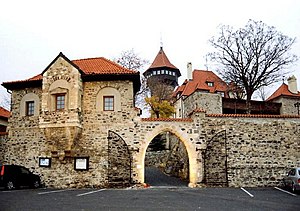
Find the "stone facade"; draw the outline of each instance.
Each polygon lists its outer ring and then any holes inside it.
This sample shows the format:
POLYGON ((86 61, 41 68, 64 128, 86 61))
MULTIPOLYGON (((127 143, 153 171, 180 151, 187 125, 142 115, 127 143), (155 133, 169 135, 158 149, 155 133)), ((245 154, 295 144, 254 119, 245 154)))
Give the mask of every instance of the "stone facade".
POLYGON ((198 92, 194 92, 194 93, 187 97, 183 100, 184 106, 184 113, 183 117, 185 117, 189 115, 192 111, 198 108, 201 108, 205 110, 209 114, 221 114, 222 112, 222 98, 221 94, 213 93, 198 92))
POLYGON ((129 80, 93 80, 83 81, 81 72, 67 60, 59 57, 43 73, 42 85, 12 90, 12 114, 8 126, 8 138, 0 141, 0 163, 19 164, 24 165, 36 173, 40 174, 46 186, 59 188, 76 187, 117 187, 144 182, 145 157, 147 149, 151 141, 159 134, 167 132, 177 137, 180 148, 186 150, 186 156, 180 155, 182 150, 175 150, 170 154, 176 159, 186 157, 183 161, 183 174, 189 174, 189 187, 195 187, 205 185, 217 185, 238 187, 243 186, 274 186, 278 184, 288 168, 300 165, 300 116, 279 116, 275 117, 222 115, 217 108, 221 97, 215 94, 201 94, 206 97, 207 106, 215 106, 214 114, 201 112, 192 112, 190 118, 150 119, 139 118, 139 111, 134 106, 134 83, 129 80), (111 111, 103 111, 101 98, 108 94, 115 97, 115 109, 111 111), (66 99, 65 110, 55 110, 54 95, 64 93, 66 99), (84 170, 75 169, 75 158, 88 158, 88 169, 84 170), (27 100, 35 103, 34 115, 28 116, 25 108, 27 100), (43 167, 39 165, 39 158, 51 158, 51 166, 43 167), (214 105, 209 100, 217 100, 214 105))
MULTIPOLYGON (((274 186, 278 185, 288 169, 300 165, 300 125, 299 118, 293 119, 287 119, 281 118, 277 119, 263 118, 222 118, 208 117, 203 119, 202 126, 203 133, 205 133, 207 138, 207 151, 211 150, 214 152, 214 156, 224 158, 216 161, 208 160, 208 162, 215 162, 215 166, 224 166, 224 171, 228 174, 223 177, 227 177, 229 186, 239 187, 244 186, 274 186), (215 142, 212 149, 208 147, 211 140, 215 142)), ((220 175, 220 169, 207 165, 205 171, 217 177, 220 175)), ((217 181, 219 178, 213 178, 217 181)))
POLYGON ((287 114, 298 115, 298 110, 295 106, 294 104, 300 102, 299 98, 290 98, 282 96, 273 101, 275 102, 283 104, 282 105, 280 109, 280 113, 283 114, 287 114))

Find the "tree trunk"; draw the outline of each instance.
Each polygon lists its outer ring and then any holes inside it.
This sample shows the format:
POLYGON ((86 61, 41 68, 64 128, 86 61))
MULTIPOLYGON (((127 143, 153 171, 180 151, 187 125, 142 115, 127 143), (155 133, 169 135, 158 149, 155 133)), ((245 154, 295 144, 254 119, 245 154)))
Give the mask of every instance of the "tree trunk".
POLYGON ((246 112, 247 114, 251 114, 251 100, 253 92, 249 91, 245 94, 247 94, 246 101, 246 110, 247 108, 246 112))

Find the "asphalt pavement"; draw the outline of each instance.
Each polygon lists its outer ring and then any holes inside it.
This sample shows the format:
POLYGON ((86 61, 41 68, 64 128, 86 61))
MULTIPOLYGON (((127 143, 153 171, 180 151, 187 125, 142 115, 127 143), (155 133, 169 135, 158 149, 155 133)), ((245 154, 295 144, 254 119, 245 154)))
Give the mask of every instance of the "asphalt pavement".
POLYGON ((188 182, 186 181, 184 181, 176 177, 169 176, 165 174, 157 168, 155 167, 146 167, 145 170, 145 183, 149 184, 151 186, 155 186, 176 187, 186 187, 188 186, 188 182))
POLYGON ((179 210, 187 211, 192 210, 235 211, 272 210, 276 211, 289 210, 294 211, 299 210, 300 202, 300 195, 292 195, 273 188, 244 188, 248 193, 239 188, 199 188, 195 189, 178 187, 179 188, 157 188, 151 187, 143 189, 25 189, 10 191, 0 191, 0 211, 59 211, 63 210, 68 211, 94 211, 105 210, 109 211, 120 210, 140 211, 149 210, 179 210))

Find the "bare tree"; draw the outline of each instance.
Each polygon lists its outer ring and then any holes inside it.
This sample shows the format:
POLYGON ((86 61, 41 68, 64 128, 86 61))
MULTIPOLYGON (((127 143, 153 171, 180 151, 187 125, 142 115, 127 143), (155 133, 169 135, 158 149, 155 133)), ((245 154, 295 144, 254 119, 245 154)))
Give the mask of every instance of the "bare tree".
POLYGON ((153 78, 154 77, 147 79, 147 85, 151 93, 151 96, 153 96, 157 97, 160 102, 164 100, 169 101, 171 101, 172 97, 173 89, 174 89, 172 85, 171 86, 171 81, 163 79, 163 78, 161 79, 157 77, 153 78))
POLYGON ((2 95, 1 100, 0 106, 4 108, 9 111, 10 111, 11 103, 11 94, 7 93, 6 93, 2 95))
POLYGON ((120 55, 116 58, 113 59, 113 61, 128 69, 132 70, 136 70, 141 71, 144 66, 150 63, 149 62, 149 61, 140 57, 137 53, 135 53, 134 49, 129 49, 131 50, 122 51, 120 55))
MULTIPOLYGON (((140 57, 137 53, 135 53, 134 49, 129 49, 131 50, 122 51, 120 55, 117 57, 113 59, 113 61, 128 69, 132 70, 136 70, 141 72, 145 66, 145 65, 149 64, 149 61, 140 57)), ((144 108, 146 104, 144 99, 147 97, 147 93, 149 93, 149 89, 148 88, 146 79, 141 75, 141 86, 140 90, 137 93, 135 97, 135 104, 139 107, 143 109, 144 108)))
POLYGON ((265 101, 266 100, 268 95, 268 91, 267 91, 266 87, 263 86, 261 87, 257 90, 257 96, 263 101, 265 101))
MULTIPOLYGON (((141 88, 137 93, 135 97, 135 104, 142 109, 151 109, 151 113, 154 112, 156 117, 164 117, 172 114, 173 110, 173 106, 169 102, 171 99, 171 95, 173 91, 173 87, 171 85, 170 81, 164 79, 154 78, 150 78, 146 79, 145 77, 141 76, 141 88)), ((140 57, 136 54, 132 48, 131 50, 123 51, 119 57, 112 59, 118 63, 122 66, 128 69, 137 70, 142 71, 145 65, 149 64, 149 61, 140 57)))
POLYGON ((209 42, 214 47, 216 51, 208 54, 211 60, 218 64, 217 70, 224 80, 228 82, 234 82, 237 86, 242 88, 246 94, 247 108, 249 114, 250 112, 250 101, 254 92, 264 86, 268 86, 281 80, 283 74, 287 73, 287 67, 288 67, 297 60, 297 56, 289 53, 290 50, 295 41, 295 38, 291 38, 279 32, 273 27, 267 25, 260 21, 249 20, 245 27, 235 30, 232 27, 223 25, 220 28, 220 33, 218 37, 212 37, 209 42))

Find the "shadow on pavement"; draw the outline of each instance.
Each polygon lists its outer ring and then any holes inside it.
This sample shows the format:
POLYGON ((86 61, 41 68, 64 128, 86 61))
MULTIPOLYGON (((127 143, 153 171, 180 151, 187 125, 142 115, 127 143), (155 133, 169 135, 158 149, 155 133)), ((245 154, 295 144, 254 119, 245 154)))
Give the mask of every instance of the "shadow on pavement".
POLYGON ((186 181, 184 181, 176 177, 169 176, 160 171, 158 168, 154 167, 145 167, 145 183, 149 184, 151 186, 167 186, 186 187, 188 186, 188 182, 186 181))

